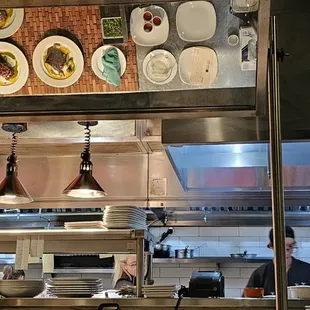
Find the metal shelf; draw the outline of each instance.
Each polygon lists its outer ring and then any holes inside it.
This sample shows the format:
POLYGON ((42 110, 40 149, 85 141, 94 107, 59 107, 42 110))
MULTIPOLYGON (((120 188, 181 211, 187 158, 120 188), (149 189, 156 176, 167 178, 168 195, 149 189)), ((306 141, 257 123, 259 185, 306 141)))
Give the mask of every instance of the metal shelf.
MULTIPOLYGON (((178 300, 174 298, 132 298, 110 299, 88 298, 51 298, 47 299, 31 298, 6 298, 1 300, 1 307, 5 308, 28 309, 60 309, 64 310, 77 309, 93 310, 98 309, 98 306, 103 303, 115 303, 119 305, 121 309, 126 309, 130 310, 135 309, 147 310, 170 309, 174 309, 178 300)), ((267 299, 256 299, 234 298, 183 298, 179 308, 182 309, 212 309, 255 309, 266 310, 275 309, 275 300, 267 299)), ((309 300, 289 300, 289 309, 293 309, 298 310, 303 309, 309 304, 309 300)))
POLYGON ((83 273, 90 274, 112 274, 114 273, 114 269, 110 268, 69 268, 63 268, 57 269, 59 268, 55 269, 54 270, 53 274, 79 274, 83 273))
POLYGON ((73 230, 0 230, 0 253, 15 253, 17 242, 20 238, 34 240, 40 238, 44 239, 44 253, 48 254, 63 253, 136 253, 136 251, 138 240, 144 240, 151 241, 152 237, 151 234, 144 230, 93 230, 89 229, 73 230))
POLYGON ((269 261, 273 258, 261 257, 260 257, 252 259, 235 259, 228 257, 199 257, 195 258, 189 259, 165 258, 161 259, 162 258, 157 258, 153 259, 153 263, 156 264, 176 263, 189 264, 213 263, 264 263, 269 261))
POLYGON ((152 235, 147 230, 108 230, 92 229, 70 230, 61 230, 0 230, 0 253, 16 253, 16 261, 18 256, 22 260, 32 252, 36 253, 39 258, 43 253, 47 254, 66 253, 83 253, 87 254, 110 253, 135 253, 137 256, 137 296, 142 297, 142 287, 144 279, 144 269, 143 265, 144 257, 144 249, 145 241, 154 243, 152 235))

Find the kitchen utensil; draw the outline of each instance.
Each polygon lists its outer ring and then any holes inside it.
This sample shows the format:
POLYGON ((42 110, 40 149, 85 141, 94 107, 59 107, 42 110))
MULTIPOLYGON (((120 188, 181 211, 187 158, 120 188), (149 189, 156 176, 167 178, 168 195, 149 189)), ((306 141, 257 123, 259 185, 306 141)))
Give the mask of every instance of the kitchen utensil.
POLYGON ((143 62, 143 72, 147 79, 151 82, 155 84, 162 85, 168 83, 173 80, 177 72, 177 63, 175 57, 169 52, 165 50, 159 49, 150 52, 145 58, 143 62))
POLYGON ((127 66, 127 62, 124 53, 118 48, 114 46, 109 45, 106 45, 99 47, 94 53, 92 57, 91 64, 93 72, 95 73, 97 77, 103 80, 103 75, 102 73, 104 69, 102 59, 102 57, 107 50, 113 47, 117 50, 119 58, 120 66, 120 75, 122 76, 125 72, 127 66))
POLYGON ((189 249, 189 246, 186 246, 185 249, 177 250, 175 250, 175 256, 176 258, 185 259, 189 259, 194 257, 194 251, 195 251, 205 245, 207 245, 207 243, 204 243, 193 249, 189 249))
POLYGON ((0 53, 8 53, 12 54, 15 58, 17 65, 18 74, 16 80, 11 84, 4 85, 0 85, 0 94, 11 94, 16 92, 22 88, 26 83, 28 79, 29 73, 29 67, 28 62, 25 56, 20 49, 15 46, 15 45, 5 42, 0 42, 0 53))
POLYGON ((244 251, 244 253, 238 253, 230 254, 231 258, 240 259, 240 258, 245 259, 252 259, 258 256, 257 255, 257 254, 254 253, 248 254, 247 251, 244 251))
POLYGON ((43 280, 22 280, 24 281, 18 280, 0 280, 0 295, 4 297, 26 297, 31 298, 43 292, 45 288, 45 284, 43 280))
POLYGON ((197 42, 204 41, 210 39, 214 35, 216 28, 216 15, 214 7, 211 2, 205 1, 190 1, 181 4, 177 10, 176 17, 176 21, 177 31, 179 36, 183 41, 192 42, 197 42))
POLYGON ((244 288, 244 297, 247 298, 262 298, 264 295, 264 288, 251 288, 247 287, 249 288, 244 288))
POLYGON ((49 36, 41 41, 36 47, 33 54, 33 63, 34 69, 37 75, 44 83, 53 87, 60 88, 71 86, 72 84, 76 83, 82 74, 84 69, 84 60, 83 55, 81 51, 77 45, 71 40, 63 36, 49 36), (50 76, 45 68, 44 63, 44 56, 46 55, 48 48, 52 47, 55 44, 59 44, 64 47, 70 51, 69 57, 73 59, 75 66, 75 70, 73 74, 69 77, 65 79, 56 79, 50 76))
POLYGON ((218 62, 216 54, 214 50, 207 47, 197 46, 198 47, 193 47, 183 50, 180 56, 179 61, 179 73, 181 81, 186 84, 197 86, 202 86, 209 87, 214 81, 217 75, 218 69, 218 62))
POLYGON ((11 36, 16 32, 18 31, 22 24, 24 19, 24 9, 20 8, 18 9, 13 9, 13 12, 9 22, 1 28, 0 29, 0 39, 3 39, 11 36))
POLYGON ((310 286, 304 285, 300 285, 296 286, 292 286, 288 288, 290 293, 289 295, 290 295, 292 299, 310 299, 310 286))
POLYGON ((231 34, 228 38, 228 43, 230 46, 234 46, 238 45, 239 41, 239 39, 238 35, 234 34, 231 34))
POLYGON ((130 19, 130 30, 133 40, 137 45, 144 46, 156 46, 165 43, 168 37, 169 31, 169 22, 167 14, 165 10, 161 7, 154 5, 142 8, 138 7, 132 11, 130 19), (159 26, 155 26, 152 20, 146 22, 152 24, 152 28, 151 32, 147 32, 144 30, 145 22, 144 14, 147 12, 151 12, 153 16, 157 16, 161 19, 161 23, 159 26))
POLYGON ((194 257, 194 249, 188 249, 188 247, 184 248, 186 249, 176 250, 175 251, 175 258, 184 259, 190 259, 194 257))
POLYGON ((170 256, 171 249, 171 245, 160 243, 162 242, 170 235, 174 232, 174 230, 173 228, 169 228, 166 232, 162 233, 162 234, 159 240, 156 244, 154 248, 154 258, 169 258, 170 256))

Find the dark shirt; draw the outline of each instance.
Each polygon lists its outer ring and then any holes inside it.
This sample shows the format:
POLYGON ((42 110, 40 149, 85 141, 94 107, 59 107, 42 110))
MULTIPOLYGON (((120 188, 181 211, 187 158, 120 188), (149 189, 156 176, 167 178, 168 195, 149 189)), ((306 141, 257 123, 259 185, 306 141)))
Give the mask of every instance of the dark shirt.
POLYGON ((121 287, 128 286, 134 286, 136 282, 136 278, 134 277, 133 276, 132 280, 125 274, 123 274, 121 278, 117 281, 114 287, 114 289, 120 289, 121 287))
MULTIPOLYGON (((249 280, 247 287, 264 287, 264 295, 271 295, 271 293, 275 293, 275 273, 273 260, 260 267, 254 271, 249 280)), ((293 286, 297 284, 305 283, 306 285, 310 285, 310 264, 307 263, 294 258, 292 258, 292 263, 291 267, 287 273, 288 286, 293 286)))

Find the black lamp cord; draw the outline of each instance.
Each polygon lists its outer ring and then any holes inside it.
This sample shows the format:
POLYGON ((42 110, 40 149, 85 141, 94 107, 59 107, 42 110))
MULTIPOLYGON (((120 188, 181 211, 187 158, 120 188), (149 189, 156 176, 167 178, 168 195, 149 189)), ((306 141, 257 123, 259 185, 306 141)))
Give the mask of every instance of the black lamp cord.
POLYGON ((11 150, 11 154, 12 156, 16 156, 16 150, 17 142, 17 138, 16 133, 13 133, 12 135, 11 150))
POLYGON ((84 153, 89 154, 90 152, 90 143, 91 135, 91 131, 89 127, 89 123, 88 121, 84 130, 85 136, 85 138, 84 153))

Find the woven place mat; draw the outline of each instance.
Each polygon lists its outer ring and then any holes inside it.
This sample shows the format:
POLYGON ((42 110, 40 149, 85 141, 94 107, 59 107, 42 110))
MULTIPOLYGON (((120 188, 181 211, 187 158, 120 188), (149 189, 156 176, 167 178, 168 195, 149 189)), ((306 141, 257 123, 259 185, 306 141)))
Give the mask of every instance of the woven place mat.
POLYGON ((135 46, 131 38, 129 38, 128 44, 120 47, 126 56, 127 62, 127 68, 125 73, 122 78, 121 85, 117 88, 96 77, 91 68, 91 58, 95 50, 102 45, 102 38, 100 22, 100 10, 98 6, 81 6, 75 7, 71 6, 63 7, 29 8, 25 9, 25 16, 24 21, 21 27, 8 41, 19 47, 24 53, 29 63, 30 71, 28 80, 25 86, 19 91, 8 96, 38 95, 49 94, 73 94, 96 93, 122 91, 125 92, 138 90, 138 78, 135 46), (79 80, 70 87, 62 88, 54 88, 43 83, 37 76, 33 68, 32 61, 32 56, 35 48, 40 41, 45 37, 51 35, 64 35, 70 38, 77 38, 82 47, 85 65, 83 73, 79 80))

